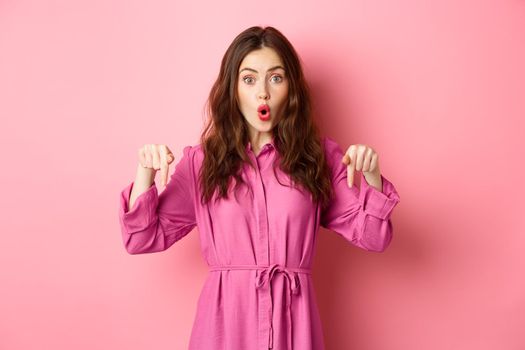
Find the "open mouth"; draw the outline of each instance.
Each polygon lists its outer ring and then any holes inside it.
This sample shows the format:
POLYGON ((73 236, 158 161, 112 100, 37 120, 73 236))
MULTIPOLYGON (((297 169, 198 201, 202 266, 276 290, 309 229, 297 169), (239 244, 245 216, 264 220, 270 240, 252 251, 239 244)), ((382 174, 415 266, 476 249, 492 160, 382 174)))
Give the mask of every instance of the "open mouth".
POLYGON ((270 109, 268 105, 264 104, 263 104, 259 106, 257 112, 258 110, 258 115, 260 119, 265 120, 271 119, 270 118, 270 109))

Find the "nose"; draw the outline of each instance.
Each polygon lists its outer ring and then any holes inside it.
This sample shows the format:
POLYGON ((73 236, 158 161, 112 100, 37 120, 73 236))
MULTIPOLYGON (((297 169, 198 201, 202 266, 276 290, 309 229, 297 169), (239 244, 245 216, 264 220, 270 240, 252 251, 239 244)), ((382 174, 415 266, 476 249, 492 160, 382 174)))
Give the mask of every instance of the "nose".
POLYGON ((268 98, 268 94, 265 92, 261 92, 261 94, 260 92, 258 96, 259 98, 260 99, 267 100, 268 98))
POLYGON ((269 94, 266 87, 267 86, 263 86, 262 90, 258 93, 258 98, 260 99, 267 100, 269 98, 269 94))

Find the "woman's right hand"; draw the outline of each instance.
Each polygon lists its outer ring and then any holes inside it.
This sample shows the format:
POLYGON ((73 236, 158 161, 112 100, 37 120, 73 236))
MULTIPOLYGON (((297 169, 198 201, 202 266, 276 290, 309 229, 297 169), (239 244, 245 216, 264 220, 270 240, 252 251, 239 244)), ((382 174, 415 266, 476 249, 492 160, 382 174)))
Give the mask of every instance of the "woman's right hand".
POLYGON ((166 145, 158 144, 146 144, 140 148, 138 153, 139 157, 139 162, 143 168, 150 169, 155 170, 153 171, 161 170, 161 182, 162 186, 166 186, 168 181, 168 174, 169 166, 175 159, 173 154, 170 150, 166 145))

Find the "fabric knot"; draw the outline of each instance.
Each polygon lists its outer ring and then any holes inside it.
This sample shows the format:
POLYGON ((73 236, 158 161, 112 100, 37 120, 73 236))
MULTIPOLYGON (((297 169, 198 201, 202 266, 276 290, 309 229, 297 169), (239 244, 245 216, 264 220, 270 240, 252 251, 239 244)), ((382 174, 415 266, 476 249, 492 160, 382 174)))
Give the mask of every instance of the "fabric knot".
POLYGON ((288 269, 278 264, 273 264, 268 267, 261 270, 258 275, 256 281, 256 287, 259 288, 268 286, 271 282, 276 273, 283 273, 290 283, 291 291, 294 295, 298 293, 300 284, 297 272, 288 269))

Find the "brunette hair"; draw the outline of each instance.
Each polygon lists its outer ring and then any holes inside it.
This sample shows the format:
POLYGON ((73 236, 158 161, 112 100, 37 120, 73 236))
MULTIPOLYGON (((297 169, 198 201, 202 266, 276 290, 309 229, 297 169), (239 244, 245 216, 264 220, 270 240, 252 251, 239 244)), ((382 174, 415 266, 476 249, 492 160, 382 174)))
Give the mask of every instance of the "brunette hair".
MULTIPOLYGON (((332 194, 330 175, 318 129, 312 118, 312 108, 309 88, 304 75, 299 57, 292 45, 282 33, 273 27, 253 26, 240 33, 232 42, 223 56, 219 74, 211 90, 205 107, 209 118, 200 139, 204 153, 204 160, 199 176, 202 193, 201 202, 208 202, 218 189, 218 198, 228 198, 228 190, 233 176, 235 180, 235 189, 244 182, 239 173, 244 161, 255 167, 246 152, 246 146, 249 141, 248 127, 240 111, 237 99, 238 71, 243 58, 252 51, 265 47, 274 49, 282 59, 289 83, 289 93, 287 106, 283 117, 273 129, 275 151, 279 152, 280 156, 275 158, 281 170, 290 176, 292 182, 299 184, 309 192, 313 201, 320 201, 324 208, 332 194)), ((274 161, 273 168, 275 174, 275 165, 274 161)))

